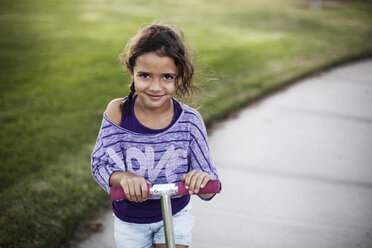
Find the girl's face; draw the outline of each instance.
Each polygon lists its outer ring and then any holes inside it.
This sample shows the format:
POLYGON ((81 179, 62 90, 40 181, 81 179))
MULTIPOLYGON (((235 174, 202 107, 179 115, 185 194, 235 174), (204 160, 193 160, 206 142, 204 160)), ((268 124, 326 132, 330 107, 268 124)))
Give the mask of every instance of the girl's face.
POLYGON ((159 56, 154 52, 149 52, 137 57, 135 65, 131 74, 132 79, 135 83, 135 88, 138 95, 136 100, 140 105, 142 107, 153 110, 159 110, 171 106, 171 99, 176 93, 175 79, 177 75, 177 68, 173 58, 165 56, 159 56))

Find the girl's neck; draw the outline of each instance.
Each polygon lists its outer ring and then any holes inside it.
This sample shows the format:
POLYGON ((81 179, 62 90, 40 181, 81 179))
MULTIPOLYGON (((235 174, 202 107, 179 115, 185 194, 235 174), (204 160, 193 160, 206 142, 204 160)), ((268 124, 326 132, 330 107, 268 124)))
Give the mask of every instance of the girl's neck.
POLYGON ((161 129, 165 128, 170 125, 173 119, 174 115, 174 104, 172 99, 170 99, 169 104, 164 105, 164 107, 160 108, 153 109, 143 108, 139 102, 135 101, 134 102, 134 113, 138 121, 143 125, 151 129, 161 129))

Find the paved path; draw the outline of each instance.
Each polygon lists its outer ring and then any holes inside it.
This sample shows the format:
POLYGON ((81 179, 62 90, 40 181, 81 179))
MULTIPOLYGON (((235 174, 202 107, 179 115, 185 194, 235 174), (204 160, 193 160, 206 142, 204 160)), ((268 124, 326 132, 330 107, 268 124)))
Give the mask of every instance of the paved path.
MULTIPOLYGON (((236 119, 224 122, 209 138, 213 158, 223 183, 223 192, 210 202, 203 202, 195 196, 193 200, 193 212, 196 218, 193 234, 193 248, 245 247, 256 248, 327 248, 335 248, 372 247, 372 59, 338 68, 316 77, 304 80, 241 112, 236 119)), ((81 248, 114 247, 112 233, 112 215, 108 212, 103 218, 109 225, 104 232, 93 236, 79 246, 81 248)))

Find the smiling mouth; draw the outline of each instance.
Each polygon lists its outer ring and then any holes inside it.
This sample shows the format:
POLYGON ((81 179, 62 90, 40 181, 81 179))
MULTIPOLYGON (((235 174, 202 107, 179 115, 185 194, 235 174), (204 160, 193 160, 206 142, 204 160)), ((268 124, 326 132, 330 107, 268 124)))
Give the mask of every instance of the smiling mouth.
POLYGON ((155 101, 160 99, 164 96, 162 95, 156 95, 146 94, 148 95, 150 99, 155 100, 155 101))

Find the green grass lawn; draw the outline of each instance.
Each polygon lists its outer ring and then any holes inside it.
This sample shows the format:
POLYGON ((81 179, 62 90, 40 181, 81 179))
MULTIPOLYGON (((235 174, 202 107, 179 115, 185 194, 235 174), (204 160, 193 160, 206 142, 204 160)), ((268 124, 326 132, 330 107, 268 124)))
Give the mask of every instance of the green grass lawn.
POLYGON ((125 96, 128 91, 129 78, 120 68, 117 58, 129 38, 135 34, 139 27, 158 19, 180 26, 185 31, 189 45, 195 50, 197 72, 196 81, 201 89, 192 106, 198 106, 207 123, 225 116, 229 113, 305 75, 342 62, 372 55, 372 3, 367 1, 324 1, 323 9, 309 9, 309 1, 271 0, 232 1, 224 0, 198 0, 178 1, 168 0, 140 1, 70 0, 64 1, 48 0, 2 0, 0 4, 0 107, 0 152, 1 156, 0 173, 0 247, 58 247, 71 236, 76 224, 99 210, 107 201, 107 195, 94 181, 90 173, 90 154, 96 138, 104 109, 111 99, 125 96))

